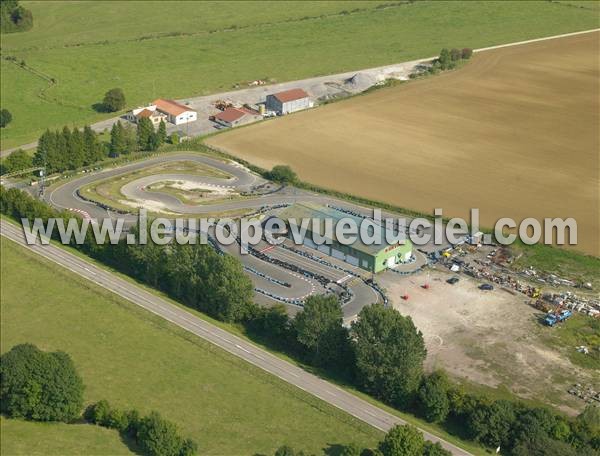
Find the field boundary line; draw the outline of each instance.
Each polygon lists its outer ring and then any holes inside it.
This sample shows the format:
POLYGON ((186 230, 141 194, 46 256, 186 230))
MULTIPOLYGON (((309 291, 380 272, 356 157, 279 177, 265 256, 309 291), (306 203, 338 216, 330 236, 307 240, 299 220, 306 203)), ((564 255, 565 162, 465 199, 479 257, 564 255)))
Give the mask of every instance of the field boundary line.
POLYGON ((600 32, 600 28, 588 30, 557 35, 546 37, 538 38, 510 43, 492 46, 476 49, 472 52, 481 52, 509 47, 517 46, 527 44, 549 40, 563 38, 596 32, 600 32))

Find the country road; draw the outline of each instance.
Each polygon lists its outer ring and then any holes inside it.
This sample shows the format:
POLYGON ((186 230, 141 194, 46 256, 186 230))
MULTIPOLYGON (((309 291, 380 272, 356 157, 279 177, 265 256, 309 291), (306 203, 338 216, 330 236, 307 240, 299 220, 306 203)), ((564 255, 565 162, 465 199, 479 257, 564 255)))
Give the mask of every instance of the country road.
MULTIPOLYGON (((266 351, 247 341, 209 323, 128 281, 54 245, 26 245, 22 229, 2 219, 0 223, 0 234, 51 261, 77 274, 188 331, 214 344, 228 352, 264 370, 338 408, 384 432, 397 424, 405 424, 403 420, 312 374, 266 351)), ((422 430, 426 439, 440 444, 455 455, 471 455, 468 452, 434 435, 422 430)))
MULTIPOLYGON (((169 124, 167 128, 169 133, 180 130, 188 131, 189 136, 201 136, 216 132, 213 122, 208 120, 208 116, 215 113, 214 101, 221 99, 235 99, 244 103, 257 103, 265 98, 267 94, 299 87, 305 89, 311 96, 315 96, 313 88, 320 84, 331 83, 339 84, 348 78, 360 73, 374 77, 403 74, 407 76, 413 67, 420 63, 427 62, 435 57, 426 57, 421 59, 366 69, 359 69, 353 71, 267 85, 247 88, 208 95, 183 99, 178 101, 187 103, 194 109, 198 111, 198 121, 192 123, 188 126, 184 125, 176 126, 169 124)), ((588 30, 497 45, 473 50, 476 53, 507 47, 520 45, 553 39, 600 31, 600 29, 588 30)), ((101 132, 112 127, 122 117, 114 117, 97 122, 90 126, 95 132, 101 132)), ((19 149, 30 149, 37 146, 37 140, 30 143, 0 151, 0 159, 19 149)))

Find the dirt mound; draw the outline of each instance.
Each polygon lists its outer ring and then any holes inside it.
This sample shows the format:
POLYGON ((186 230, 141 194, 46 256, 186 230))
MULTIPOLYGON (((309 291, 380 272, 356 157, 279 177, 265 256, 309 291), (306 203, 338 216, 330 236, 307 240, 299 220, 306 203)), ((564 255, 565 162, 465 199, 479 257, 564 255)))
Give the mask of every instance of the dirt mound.
POLYGON ((358 73, 344 81, 344 88, 349 91, 354 92, 361 92, 365 90, 379 82, 375 76, 365 73, 358 73))

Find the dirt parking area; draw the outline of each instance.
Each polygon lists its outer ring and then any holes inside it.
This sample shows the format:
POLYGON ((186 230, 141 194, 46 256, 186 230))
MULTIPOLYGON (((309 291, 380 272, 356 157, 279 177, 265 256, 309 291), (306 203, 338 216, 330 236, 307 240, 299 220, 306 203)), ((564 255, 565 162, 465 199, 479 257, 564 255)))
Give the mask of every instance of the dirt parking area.
POLYGON ((477 289, 481 283, 463 275, 454 286, 445 281, 455 275, 444 271, 432 270, 427 272, 411 276, 400 276, 389 272, 379 276, 379 282, 387 289, 392 305, 403 314, 412 317, 415 324, 423 333, 428 351, 426 369, 442 368, 455 378, 474 384, 496 388, 503 387, 522 397, 551 403, 568 413, 575 414, 586 405, 566 392, 573 383, 600 384, 600 374, 574 366, 568 359, 565 353, 544 345, 541 341, 545 331, 559 331, 561 328, 548 328, 540 324, 538 320, 540 313, 525 303, 525 298, 497 288, 488 292, 477 289), (429 289, 422 288, 428 282, 429 289))

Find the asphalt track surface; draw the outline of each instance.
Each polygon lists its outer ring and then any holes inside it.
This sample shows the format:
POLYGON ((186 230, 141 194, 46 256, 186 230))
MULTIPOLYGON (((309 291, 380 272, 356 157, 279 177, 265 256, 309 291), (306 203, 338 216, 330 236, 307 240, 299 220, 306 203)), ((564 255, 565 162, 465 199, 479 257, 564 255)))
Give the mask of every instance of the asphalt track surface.
MULTIPOLYGON (((85 174, 47 191, 46 200, 56 207, 70 210, 86 218, 101 219, 115 216, 110 211, 80 197, 78 191, 85 185, 163 164, 185 161, 197 163, 214 168, 232 177, 222 178, 185 174, 159 174, 141 177, 125 183, 120 190, 129 201, 150 201, 163 207, 170 213, 190 214, 199 216, 238 210, 257 210, 265 207, 309 201, 325 205, 329 204, 353 210, 361 209, 342 201, 292 188, 284 188, 274 193, 258 195, 240 199, 195 205, 186 204, 175 196, 155 190, 147 190, 148 186, 157 182, 184 180, 195 184, 233 189, 239 192, 249 192, 267 183, 263 178, 234 162, 227 162, 197 153, 171 153, 95 173, 85 174)), ((346 323, 355 318, 363 306, 382 301, 381 295, 362 279, 344 282, 349 273, 354 278, 357 274, 356 269, 347 264, 348 272, 314 261, 291 250, 272 246, 264 243, 256 249, 265 250, 268 260, 249 255, 242 255, 238 244, 220 247, 224 252, 240 259, 255 287, 257 300, 262 303, 278 301, 287 305, 291 313, 298 311, 300 302, 314 294, 321 294, 327 291, 326 286, 311 274, 326 278, 337 292, 343 291, 334 284, 339 283, 350 290, 353 297, 342 306, 346 323), (270 261, 281 261, 287 264, 298 266, 309 274, 276 265, 270 261)), ((137 217, 130 214, 122 216, 128 224, 133 224, 137 217)))
MULTIPOLYGON (((386 433, 394 425, 407 423, 401 419, 314 375, 292 364, 277 357, 247 341, 209 323, 128 281, 54 245, 27 245, 21 228, 0 219, 0 234, 45 258, 157 315, 189 332, 210 342, 228 352, 262 369, 336 407, 362 421, 386 433)), ((421 430, 428 441, 437 442, 456 455, 471 455, 468 452, 428 432, 421 430)))

